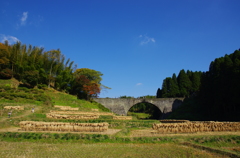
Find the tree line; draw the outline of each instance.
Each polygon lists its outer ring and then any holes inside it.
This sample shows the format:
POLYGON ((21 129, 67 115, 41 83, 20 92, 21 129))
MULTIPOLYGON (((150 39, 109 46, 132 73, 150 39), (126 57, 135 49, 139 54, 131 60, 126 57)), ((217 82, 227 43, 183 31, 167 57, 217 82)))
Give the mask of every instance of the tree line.
POLYGON ((189 70, 185 71, 183 68, 179 73, 177 77, 175 73, 173 73, 172 77, 168 77, 164 79, 162 85, 162 89, 158 88, 156 96, 156 98, 164 98, 183 97, 188 97, 197 93, 199 90, 201 82, 201 77, 203 73, 199 71, 195 71, 195 72, 189 70))
POLYGON ((223 120, 231 120, 240 121, 240 49, 228 55, 227 54, 223 57, 217 58, 210 63, 209 70, 202 75, 201 81, 201 85, 198 97, 197 99, 199 100, 202 109, 206 110, 206 114, 210 119, 223 120))
POLYGON ((31 88, 37 87, 40 88, 46 87, 50 88, 51 87, 57 90, 66 92, 72 94, 76 95, 82 99, 89 99, 92 97, 96 97, 100 92, 101 88, 109 88, 101 84, 101 79, 102 73, 98 71, 86 68, 78 69, 76 64, 68 58, 67 60, 60 50, 61 49, 54 49, 49 51, 45 51, 44 48, 30 45, 22 44, 18 42, 10 46, 6 40, 4 43, 0 43, 0 79, 9 79, 14 78, 18 80, 24 86, 31 88))
MULTIPOLYGON (((157 98, 166 97, 166 98, 173 97, 183 97, 187 98, 183 108, 187 111, 193 115, 197 115, 201 114, 203 119, 211 120, 234 121, 240 121, 240 56, 240 49, 228 55, 228 54, 222 57, 216 59, 210 63, 209 70, 205 72, 198 72, 200 71, 193 72, 188 70, 187 72, 183 70, 180 71, 177 77, 173 73, 172 77, 168 77, 163 80, 162 89, 158 88, 156 96, 157 98), (195 111, 189 111, 189 109, 195 109, 195 111)), ((183 114, 183 110, 179 109, 183 114)))

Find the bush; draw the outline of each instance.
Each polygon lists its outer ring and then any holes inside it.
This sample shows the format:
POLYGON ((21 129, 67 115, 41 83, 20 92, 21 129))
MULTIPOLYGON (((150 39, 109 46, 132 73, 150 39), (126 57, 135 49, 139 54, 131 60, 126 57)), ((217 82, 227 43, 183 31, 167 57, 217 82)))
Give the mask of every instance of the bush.
POLYGON ((46 102, 47 101, 51 101, 51 98, 48 96, 40 94, 35 94, 34 97, 37 101, 41 101, 46 102))
POLYGON ((0 79, 11 79, 13 75, 13 74, 12 70, 11 70, 7 68, 0 71, 0 79))
POLYGON ((61 138, 60 137, 60 135, 58 134, 54 134, 54 138, 57 139, 61 138))
POLYGON ((48 86, 45 84, 39 84, 37 85, 39 89, 47 89, 48 86))
POLYGON ((18 87, 18 89, 19 91, 28 92, 31 90, 26 87, 18 87))
POLYGON ((4 85, 0 85, 1 92, 2 91, 10 91, 12 89, 10 85, 8 84, 4 85))

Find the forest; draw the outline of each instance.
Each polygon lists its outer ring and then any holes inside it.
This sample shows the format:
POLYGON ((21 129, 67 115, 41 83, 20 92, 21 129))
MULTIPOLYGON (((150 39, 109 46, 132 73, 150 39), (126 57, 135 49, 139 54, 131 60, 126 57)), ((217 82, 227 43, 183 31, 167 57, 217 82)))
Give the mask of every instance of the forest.
POLYGON ((163 80, 162 89, 158 88, 156 95, 157 98, 185 97, 184 105, 169 117, 173 118, 177 118, 195 120, 207 120, 230 121, 240 121, 240 49, 230 54, 216 59, 210 63, 209 70, 205 72, 194 72, 181 70, 176 78, 176 74, 173 74, 172 77, 168 77, 163 80))
POLYGON ((19 81, 20 85, 28 88, 32 88, 36 87, 41 88, 51 88, 71 94, 77 95, 79 99, 84 99, 88 100, 93 97, 97 97, 100 92, 101 88, 109 88, 101 84, 101 79, 102 73, 98 71, 86 68, 77 69, 77 65, 73 64, 75 63, 69 59, 66 59, 59 49, 55 50, 45 51, 44 48, 36 47, 35 46, 22 44, 18 42, 10 46, 6 40, 5 43, 0 43, 0 79, 7 79, 14 78, 19 81))

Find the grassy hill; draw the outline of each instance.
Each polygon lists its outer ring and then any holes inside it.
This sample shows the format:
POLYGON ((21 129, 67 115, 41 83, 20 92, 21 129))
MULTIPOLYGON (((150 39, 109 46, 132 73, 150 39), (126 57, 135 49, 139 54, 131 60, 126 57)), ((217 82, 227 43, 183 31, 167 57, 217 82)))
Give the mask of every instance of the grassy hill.
POLYGON ((99 108, 106 111, 106 109, 102 108, 99 104, 77 99, 77 97, 61 92, 55 90, 51 88, 37 89, 30 89, 23 87, 18 87, 15 85, 19 85, 18 81, 14 79, 10 79, 12 80, 0 80, 0 91, 2 92, 0 96, 1 98, 0 103, 22 104, 29 103, 44 106, 53 107, 53 105, 60 105, 65 106, 78 107, 82 110, 86 110, 87 111, 91 109, 92 108, 99 108))
POLYGON ((37 89, 29 89, 25 87, 21 87, 17 80, 13 79, 9 80, 0 80, 0 123, 1 121, 0 127, 17 126, 19 121, 24 120, 48 120, 45 115, 51 110, 55 110, 54 105, 68 106, 73 107, 78 107, 80 111, 91 111, 91 109, 97 109, 100 111, 110 111, 101 105, 95 102, 91 102, 84 100, 77 99, 77 97, 72 95, 57 91, 51 88, 37 89), (24 111, 12 110, 12 119, 11 123, 6 123, 6 119, 8 115, 9 110, 4 109, 4 106, 24 106, 24 111), (32 108, 35 108, 35 114, 30 113, 32 108))

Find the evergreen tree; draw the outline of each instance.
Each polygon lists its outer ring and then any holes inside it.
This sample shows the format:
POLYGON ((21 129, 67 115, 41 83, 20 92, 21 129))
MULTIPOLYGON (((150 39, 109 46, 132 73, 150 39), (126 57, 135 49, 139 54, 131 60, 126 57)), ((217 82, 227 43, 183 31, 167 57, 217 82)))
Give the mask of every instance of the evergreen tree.
POLYGON ((172 78, 170 82, 170 89, 171 97, 178 97, 179 95, 179 90, 177 78, 175 73, 173 73, 172 78))
POLYGON ((178 80, 178 84, 180 92, 180 97, 188 97, 190 94, 190 92, 192 84, 189 78, 183 69, 179 72, 177 79, 178 80))
POLYGON ((167 77, 167 78, 163 80, 162 89, 162 97, 165 98, 171 97, 170 90, 170 82, 171 78, 169 77, 167 77))
POLYGON ((162 91, 159 87, 156 94, 156 98, 162 98, 162 91))
POLYGON ((193 72, 190 78, 191 82, 192 82, 191 93, 192 94, 196 94, 199 90, 201 82, 201 72, 193 72))
POLYGON ((209 71, 202 75, 202 79, 199 98, 201 102, 202 107, 208 110, 209 117, 213 120, 240 120, 240 100, 239 102, 240 95, 239 91, 240 87, 240 54, 239 49, 232 54, 221 57, 216 59, 210 64, 209 71))

